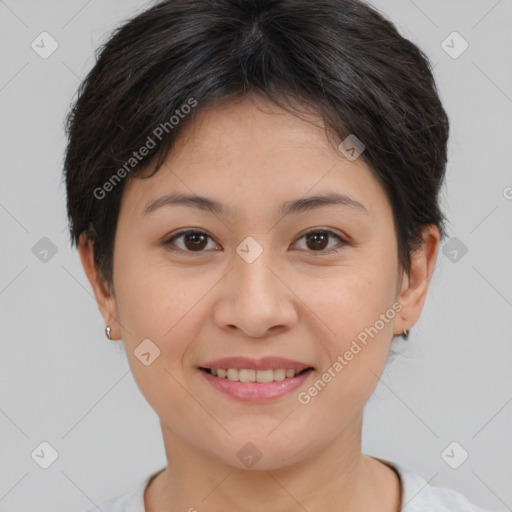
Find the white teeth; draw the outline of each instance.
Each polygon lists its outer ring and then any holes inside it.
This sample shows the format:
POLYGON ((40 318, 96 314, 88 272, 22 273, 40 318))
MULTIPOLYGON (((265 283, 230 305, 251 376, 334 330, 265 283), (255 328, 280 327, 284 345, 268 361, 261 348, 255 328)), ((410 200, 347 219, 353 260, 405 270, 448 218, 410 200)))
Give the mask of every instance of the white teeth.
POLYGON ((273 379, 274 375, 274 371, 271 369, 267 369, 269 370, 257 370, 256 375, 256 381, 260 383, 266 383, 271 382, 275 379, 273 379))
POLYGON ((230 380, 235 381, 239 381, 239 371, 238 369, 234 369, 230 368, 228 369, 227 370, 227 378, 230 380))
POLYGON ((286 377, 286 370, 284 369, 277 369, 273 371, 274 375, 274 380, 277 381, 281 381, 285 379, 286 377))
POLYGON ((256 370, 252 369, 240 369, 239 372, 239 378, 240 382, 255 382, 256 380, 256 370))
POLYGON ((267 369, 263 370, 245 369, 238 369, 232 368, 222 369, 220 368, 216 370, 211 369, 212 374, 221 378, 237 382, 250 382, 267 383, 275 381, 281 381, 287 378, 291 378, 300 372, 300 370, 288 369, 267 369))

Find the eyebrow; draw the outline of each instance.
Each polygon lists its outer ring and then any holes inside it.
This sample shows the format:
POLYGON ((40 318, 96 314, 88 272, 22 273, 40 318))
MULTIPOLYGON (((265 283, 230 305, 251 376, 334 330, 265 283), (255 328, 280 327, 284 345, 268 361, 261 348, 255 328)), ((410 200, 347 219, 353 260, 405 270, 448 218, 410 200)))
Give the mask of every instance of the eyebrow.
MULTIPOLYGON (((334 205, 347 207, 368 214, 368 212, 364 205, 358 201, 344 194, 331 192, 283 202, 278 211, 280 216, 284 216, 301 213, 322 207, 334 205)), ((143 210, 142 215, 146 215, 162 207, 167 206, 178 205, 192 207, 205 211, 220 215, 230 215, 230 209, 225 205, 213 199, 204 196, 194 195, 188 195, 180 193, 173 193, 155 199, 149 202, 143 210)))

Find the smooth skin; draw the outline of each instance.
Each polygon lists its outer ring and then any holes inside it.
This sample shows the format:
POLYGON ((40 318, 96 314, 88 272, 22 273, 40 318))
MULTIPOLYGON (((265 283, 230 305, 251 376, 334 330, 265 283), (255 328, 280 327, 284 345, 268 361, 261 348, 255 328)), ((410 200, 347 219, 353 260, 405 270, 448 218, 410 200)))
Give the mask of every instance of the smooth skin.
POLYGON ((254 94, 204 111, 183 133, 160 171, 147 180, 129 179, 123 194, 114 245, 112 294, 102 280, 93 263, 93 246, 82 237, 79 246, 80 256, 106 325, 112 326, 112 339, 122 339, 133 375, 141 391, 160 419, 168 467, 154 478, 143 496, 147 512, 186 511, 194 507, 199 511, 291 511, 397 512, 401 505, 400 481, 394 471, 382 462, 361 453, 362 412, 383 371, 393 337, 416 324, 423 307, 439 247, 439 230, 434 226, 425 226, 421 248, 414 253, 410 274, 400 271, 391 206, 384 191, 361 158, 350 162, 327 138, 321 121, 306 122, 254 94), (247 404, 218 392, 204 377, 198 367, 217 358, 230 356, 262 357, 275 355, 309 364, 316 369, 297 390, 269 403, 247 404), (343 354, 362 331, 373 324, 397 302, 403 307, 307 406, 298 402, 298 392, 306 390, 343 354), (366 211, 340 205, 327 205, 282 217, 277 210, 284 202, 327 192, 338 192, 363 203, 366 211), (205 196, 224 204, 231 212, 225 215, 183 205, 166 205, 144 214, 145 206, 157 197, 176 192, 205 196), (147 337, 159 348, 160 356, 147 367, 134 354, 134 349, 147 337), (250 235, 264 250, 253 263, 246 262, 235 249, 250 235), (260 460, 249 470, 236 455, 249 441, 263 454, 260 460), (201 244, 184 236, 165 246, 173 235, 185 229, 201 230, 208 235, 201 244), (304 234, 312 229, 334 231, 330 238, 309 242, 304 234))

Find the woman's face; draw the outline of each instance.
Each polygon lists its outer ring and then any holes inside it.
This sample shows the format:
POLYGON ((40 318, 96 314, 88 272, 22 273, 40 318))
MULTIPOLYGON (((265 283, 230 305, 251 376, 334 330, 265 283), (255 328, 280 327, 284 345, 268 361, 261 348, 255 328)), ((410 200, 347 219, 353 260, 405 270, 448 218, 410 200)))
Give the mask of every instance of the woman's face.
POLYGON ((353 161, 328 143, 324 130, 260 100, 257 107, 252 99, 201 112, 196 123, 185 131, 163 167, 152 178, 130 180, 123 194, 114 246, 114 296, 106 297, 114 337, 122 337, 133 375, 144 396, 160 418, 165 438, 191 446, 221 461, 242 468, 251 466, 258 457, 257 469, 272 469, 302 460, 344 437, 358 436, 363 406, 373 391, 383 370, 392 338, 414 323, 423 305, 422 292, 406 290, 412 284, 406 275, 401 284, 391 206, 384 192, 360 157, 353 161), (275 380, 269 383, 229 382, 200 368, 228 367, 233 378, 275 380), (299 377, 281 379, 285 369, 311 368, 299 377), (194 196, 194 201, 177 203, 161 199, 171 195, 194 196), (217 362, 225 358, 246 358, 250 361, 217 362), (316 196, 330 196, 324 200, 307 201, 316 196), (184 230, 198 233, 180 235, 184 230))

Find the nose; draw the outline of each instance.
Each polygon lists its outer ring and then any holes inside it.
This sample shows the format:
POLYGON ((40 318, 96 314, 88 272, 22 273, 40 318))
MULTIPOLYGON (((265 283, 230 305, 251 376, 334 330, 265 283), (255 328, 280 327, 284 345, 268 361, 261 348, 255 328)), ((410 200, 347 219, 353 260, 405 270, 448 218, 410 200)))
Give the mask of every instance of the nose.
POLYGON ((278 266, 268 250, 262 253, 257 259, 249 263, 237 254, 234 255, 232 268, 224 278, 218 300, 214 307, 214 320, 220 328, 233 331, 238 330, 251 338, 260 338, 288 330, 297 322, 297 299, 286 279, 286 273, 282 266, 278 266))

